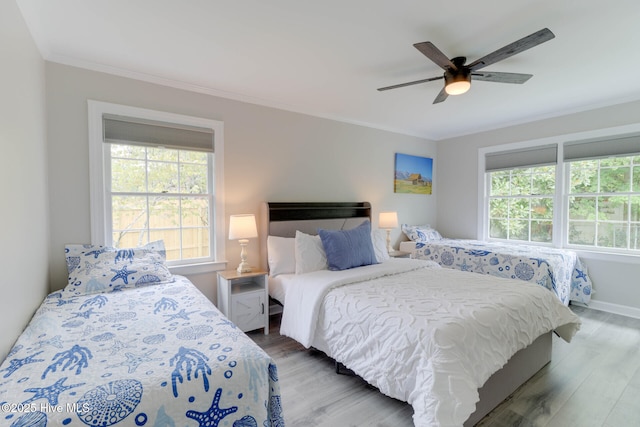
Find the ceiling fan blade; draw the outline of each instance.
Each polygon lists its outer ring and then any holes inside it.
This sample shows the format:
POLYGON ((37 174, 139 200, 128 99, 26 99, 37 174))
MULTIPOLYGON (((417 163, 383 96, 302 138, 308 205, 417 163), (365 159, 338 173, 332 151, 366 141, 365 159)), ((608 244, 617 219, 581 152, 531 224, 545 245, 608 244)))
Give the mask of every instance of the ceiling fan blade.
POLYGON ((432 43, 427 41, 414 44, 414 47, 417 49, 433 62, 445 70, 453 69, 454 71, 458 69, 454 63, 444 54, 432 43))
POLYGON ((468 67, 471 71, 475 71, 529 49, 549 40, 554 38, 556 36, 547 28, 545 28, 503 47, 469 64, 468 67))
POLYGON ((399 84, 394 85, 380 88, 376 89, 379 91, 382 91, 399 88, 407 86, 419 84, 436 80, 442 79, 445 77, 443 76, 437 76, 439 77, 434 77, 415 81, 399 84))
POLYGON ((529 74, 514 73, 496 72, 483 72, 475 73, 476 72, 472 73, 472 80, 495 82, 502 83, 522 84, 529 80, 533 75, 529 74))
POLYGON ((442 102, 446 100, 448 96, 447 92, 446 92, 444 86, 442 89, 436 97, 433 102, 433 104, 441 103, 442 102))

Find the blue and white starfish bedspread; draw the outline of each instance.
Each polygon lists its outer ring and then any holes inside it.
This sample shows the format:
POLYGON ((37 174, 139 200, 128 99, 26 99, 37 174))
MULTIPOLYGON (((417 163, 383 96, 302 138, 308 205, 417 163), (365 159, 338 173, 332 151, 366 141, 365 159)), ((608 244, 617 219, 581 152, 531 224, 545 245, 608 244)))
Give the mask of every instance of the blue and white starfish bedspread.
POLYGON ((62 292, 51 293, 44 301, 0 368, 0 426, 112 426, 230 426, 237 427, 260 426, 284 426, 277 370, 272 359, 232 323, 186 278, 177 275, 175 282, 129 289, 105 294, 100 293, 64 298, 62 292))
POLYGON ((586 269, 575 252, 547 247, 503 244, 496 242, 484 242, 473 240, 451 239, 443 239, 425 243, 417 242, 412 257, 420 259, 433 260, 443 267, 528 281, 539 284, 553 291, 566 306, 571 301, 589 304, 592 292, 592 284, 586 269))

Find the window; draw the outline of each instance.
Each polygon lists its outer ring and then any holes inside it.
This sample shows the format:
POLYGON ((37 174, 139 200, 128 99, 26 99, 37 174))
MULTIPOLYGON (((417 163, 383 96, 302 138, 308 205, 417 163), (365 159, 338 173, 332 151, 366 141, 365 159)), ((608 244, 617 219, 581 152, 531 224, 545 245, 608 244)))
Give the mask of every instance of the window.
POLYGON ((217 237, 216 229, 224 227, 223 205, 221 200, 222 168, 221 158, 222 142, 222 123, 215 121, 91 101, 89 105, 90 132, 92 243, 103 244, 119 247, 134 247, 156 240, 164 240, 168 264, 172 266, 215 263, 217 253, 224 253, 224 238, 217 237))
POLYGON ((486 192, 486 200, 487 236, 492 239, 510 240, 550 244, 553 239, 553 227, 557 149, 556 145, 543 146, 492 153, 487 153, 485 165, 487 187, 486 192))
POLYGON ((107 202, 110 202, 112 245, 116 247, 137 247, 154 240, 164 240, 168 261, 211 258, 210 245, 212 206, 213 197, 210 184, 209 174, 212 156, 205 152, 109 143, 108 153, 110 164, 110 190, 107 194, 107 202))
POLYGON ((612 253, 640 255, 640 133, 601 138, 566 142, 559 137, 546 139, 554 144, 500 151, 481 150, 480 165, 484 170, 484 190, 481 195, 480 238, 550 244, 561 247, 612 253), (563 162, 556 165, 558 156, 563 162))
POLYGON ((529 168, 518 168, 502 171, 489 172, 490 191, 489 196, 489 238, 551 243, 553 235, 553 205, 555 189, 555 166, 542 166, 529 168))
POLYGON ((626 156, 601 159, 574 161, 568 163, 569 179, 568 210, 568 244, 573 245, 581 245, 593 247, 634 250, 640 250, 640 156, 626 156))

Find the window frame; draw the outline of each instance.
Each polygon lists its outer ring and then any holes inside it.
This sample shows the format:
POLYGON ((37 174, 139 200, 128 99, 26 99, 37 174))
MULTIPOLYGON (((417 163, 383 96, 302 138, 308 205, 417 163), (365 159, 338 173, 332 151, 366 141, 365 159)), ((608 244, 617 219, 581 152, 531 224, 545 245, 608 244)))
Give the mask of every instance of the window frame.
MULTIPOLYGON (((478 212, 477 233, 478 239, 486 241, 495 241, 529 245, 544 246, 562 247, 561 234, 563 231, 563 227, 557 228, 558 221, 562 218, 562 191, 559 191, 558 183, 562 176, 561 171, 563 166, 559 159, 562 159, 562 147, 558 138, 547 138, 543 139, 491 146, 479 148, 478 153, 478 212), (486 159, 487 155, 513 151, 526 151, 541 147, 542 148, 555 144, 557 148, 556 155, 557 160, 555 167, 556 187, 553 199, 552 238, 552 242, 544 242, 509 240, 489 238, 489 196, 491 188, 491 183, 486 170, 486 159)), ((525 166, 517 166, 520 168, 525 166)))
MULTIPOLYGON (((544 195, 536 195, 528 193, 517 195, 510 194, 506 196, 495 196, 491 195, 491 180, 489 174, 500 171, 496 170, 484 172, 487 186, 485 198, 486 202, 486 234, 487 240, 504 242, 509 243, 546 246, 552 246, 555 238, 556 240, 554 223, 556 207, 556 200, 557 188, 554 188, 553 194, 544 195), (522 219, 528 222, 528 240, 506 238, 508 239, 490 237, 490 204, 491 200, 500 199, 512 200, 518 198, 531 200, 537 198, 550 198, 553 202, 553 215, 551 219, 552 231, 552 239, 549 241, 539 241, 531 240, 531 225, 534 220, 531 215, 526 219, 522 219)), ((555 167, 557 173, 557 165, 539 165, 535 166, 522 166, 501 170, 510 172, 519 169, 532 169, 538 167, 555 167)), ((512 182, 510 174, 510 181, 512 182)), ((554 181, 557 183, 557 179, 554 181)))
POLYGON ((224 129, 223 122, 215 120, 195 117, 92 100, 88 100, 89 150, 91 244, 107 245, 111 240, 111 213, 106 210, 110 206, 107 188, 110 177, 110 165, 106 164, 110 157, 107 152, 111 145, 103 142, 103 115, 108 114, 169 123, 207 128, 213 130, 213 162, 209 162, 213 169, 209 176, 213 194, 210 248, 211 254, 209 258, 166 262, 174 274, 195 274, 223 270, 227 263, 222 259, 225 253, 225 243, 224 232, 218 232, 225 229, 223 182, 224 174, 224 129))
MULTIPOLYGON (((569 193, 571 176, 570 171, 570 164, 577 161, 564 161, 564 183, 568 184, 564 187, 565 193, 563 206, 565 210, 564 223, 567 230, 569 229, 569 203, 571 197, 582 196, 598 198, 599 197, 614 197, 618 196, 631 197, 635 195, 640 196, 640 192, 627 191, 621 192, 601 191, 590 193, 569 193)), ((563 240, 565 247, 575 250, 594 252, 604 252, 614 254, 618 254, 636 256, 640 256, 640 249, 630 249, 602 246, 596 244, 592 245, 588 245, 573 243, 569 243, 569 235, 567 232, 563 240)), ((611 156, 611 158, 616 157, 638 157, 638 155, 631 154, 624 156, 611 156)), ((632 221, 630 219, 626 221, 625 227, 629 228, 632 221)), ((598 167, 598 174, 602 170, 600 164, 598 167)), ((598 221, 594 219, 595 226, 598 227, 598 221)), ((629 237, 628 233, 631 229, 627 229, 627 236, 629 237)))
POLYGON ((490 183, 486 171, 486 154, 535 147, 551 144, 557 144, 556 185, 556 190, 554 200, 553 233, 552 247, 571 249, 586 259, 595 259, 618 262, 629 262, 640 264, 640 255, 638 251, 599 247, 591 247, 579 245, 569 245, 568 240, 568 205, 569 201, 568 186, 569 173, 568 161, 564 161, 564 145, 582 141, 588 142, 592 139, 618 138, 628 134, 640 132, 640 123, 636 124, 569 134, 513 143, 482 147, 478 149, 478 199, 477 238, 486 241, 512 242, 510 243, 544 246, 537 242, 524 242, 500 240, 489 238, 489 211, 488 196, 490 189, 490 183))

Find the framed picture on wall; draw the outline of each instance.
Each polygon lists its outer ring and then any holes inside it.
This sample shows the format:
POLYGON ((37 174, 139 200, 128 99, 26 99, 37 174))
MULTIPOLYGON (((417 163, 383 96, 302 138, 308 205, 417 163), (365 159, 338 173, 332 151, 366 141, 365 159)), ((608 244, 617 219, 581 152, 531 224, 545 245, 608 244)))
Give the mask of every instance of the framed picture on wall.
POLYGON ((428 195, 432 194, 432 178, 433 158, 415 156, 406 154, 396 153, 395 158, 394 192, 400 193, 424 194, 428 195))

